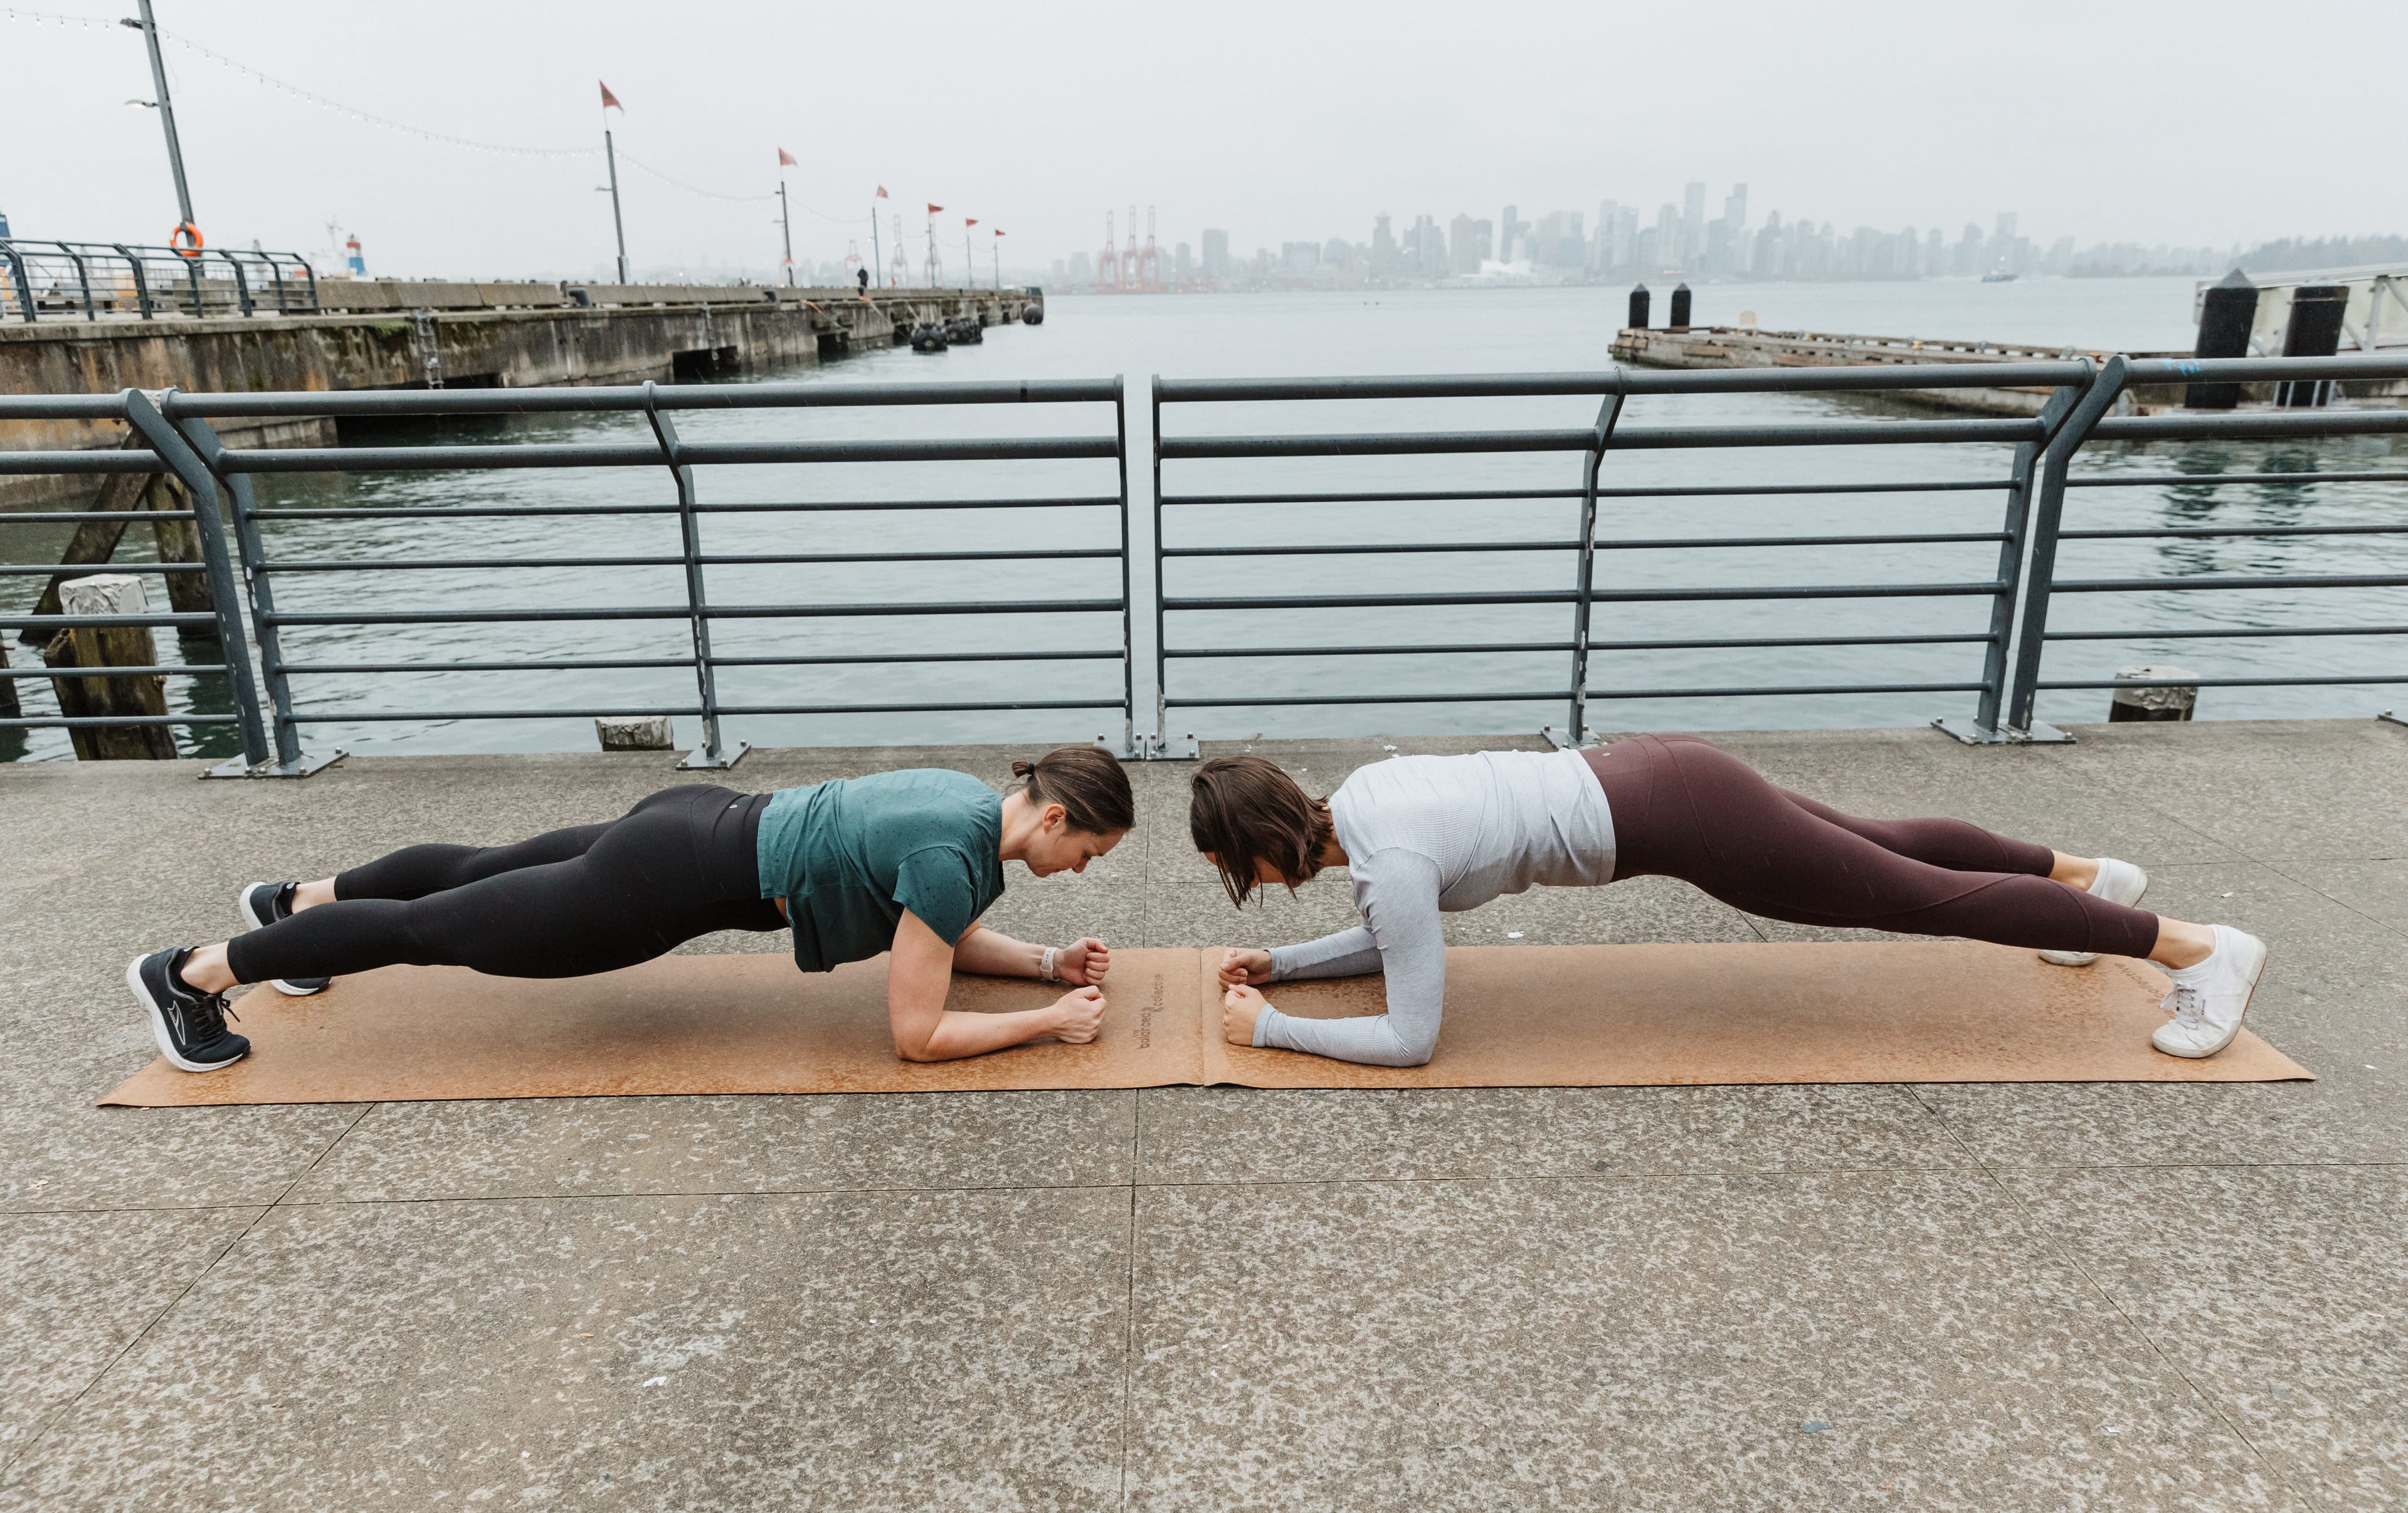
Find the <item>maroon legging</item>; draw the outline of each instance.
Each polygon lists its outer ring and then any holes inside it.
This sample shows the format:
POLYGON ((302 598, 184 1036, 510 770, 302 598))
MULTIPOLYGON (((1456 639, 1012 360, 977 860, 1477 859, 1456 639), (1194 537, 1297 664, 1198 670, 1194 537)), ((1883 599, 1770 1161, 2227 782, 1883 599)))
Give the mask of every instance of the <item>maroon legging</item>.
POLYGON ((1966 937, 2012 946, 2146 957, 2157 938, 2157 918, 2050 880, 2052 850, 1949 819, 1879 821, 1853 817, 1771 784, 1737 758, 1695 735, 1634 735, 1584 752, 1608 796, 1615 842, 1615 879, 1650 874, 1675 877, 1745 912, 1796 923, 1966 937))

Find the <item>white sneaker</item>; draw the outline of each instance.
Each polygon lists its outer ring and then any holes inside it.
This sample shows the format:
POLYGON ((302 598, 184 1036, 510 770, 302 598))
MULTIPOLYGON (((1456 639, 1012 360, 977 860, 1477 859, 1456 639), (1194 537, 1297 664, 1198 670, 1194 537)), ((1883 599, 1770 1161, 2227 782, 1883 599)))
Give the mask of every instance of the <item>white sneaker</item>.
MULTIPOLYGON (((2137 907, 2149 887, 2147 875, 2136 865, 2115 859, 2099 858, 2099 870, 2086 892, 2128 907, 2137 907)), ((2037 952, 2041 959, 2053 964, 2072 967, 2086 966, 2095 962, 2100 952, 2044 950, 2037 952)))
POLYGON ((2166 1054, 2193 1059, 2214 1056, 2235 1037, 2270 953, 2265 943, 2255 936, 2225 925, 2212 925, 2215 945, 2209 957, 2195 966, 2172 972, 2173 987, 2161 1003, 2175 1016, 2153 1034, 2153 1045, 2166 1054))

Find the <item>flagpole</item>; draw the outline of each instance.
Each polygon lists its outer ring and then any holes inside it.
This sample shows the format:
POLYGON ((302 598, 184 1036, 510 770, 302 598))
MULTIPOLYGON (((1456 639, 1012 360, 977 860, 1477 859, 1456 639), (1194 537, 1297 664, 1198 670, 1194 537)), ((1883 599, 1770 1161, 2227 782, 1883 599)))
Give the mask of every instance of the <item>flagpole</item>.
POLYGON ((781 235, 783 242, 785 283, 787 287, 795 287, 794 264, 792 253, 790 221, 786 181, 781 174, 779 193, 781 209, 781 235))
POLYGON ((878 228, 875 201, 873 200, 870 221, 873 234, 873 281, 882 287, 885 283, 886 277, 878 228))
POLYGON ((609 164, 609 190, 612 200, 614 226, 617 242, 617 267, 618 280, 623 286, 629 281, 628 262, 625 247, 619 185, 615 165, 615 150, 611 133, 606 125, 606 159, 609 164))
POLYGON ((964 288, 966 292, 974 287, 974 250, 969 227, 966 220, 965 234, 965 279, 964 288))
POLYGON ((992 236, 996 239, 991 242, 991 251, 993 255, 993 263, 996 291, 999 293, 1001 286, 999 273, 999 238, 1002 234, 996 230, 992 236))

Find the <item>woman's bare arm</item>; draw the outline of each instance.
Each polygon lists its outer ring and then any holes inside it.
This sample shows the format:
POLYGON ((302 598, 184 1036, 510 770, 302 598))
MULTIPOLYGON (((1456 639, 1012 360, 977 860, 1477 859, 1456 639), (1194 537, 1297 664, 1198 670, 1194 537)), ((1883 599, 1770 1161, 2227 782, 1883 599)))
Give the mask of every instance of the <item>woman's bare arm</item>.
MULTIPOLYGON (((908 1062, 936 1062, 975 1055, 1050 1036, 1073 1044, 1091 1043, 1098 1034, 1105 1003, 1098 988, 1080 986, 1046 1007, 1001 1014, 958 1012, 944 1007, 957 951, 915 916, 906 910, 897 927, 887 971, 890 1023, 897 1055, 908 1062)), ((964 945, 983 932, 973 931, 965 935, 964 945)))
MULTIPOLYGON (((953 966, 957 970, 983 975, 1038 978, 1045 948, 1015 939, 974 921, 953 948, 953 966)), ((1110 968, 1110 951, 1101 939, 1087 937, 1057 950, 1054 965, 1057 979, 1073 986, 1101 985, 1110 968)))

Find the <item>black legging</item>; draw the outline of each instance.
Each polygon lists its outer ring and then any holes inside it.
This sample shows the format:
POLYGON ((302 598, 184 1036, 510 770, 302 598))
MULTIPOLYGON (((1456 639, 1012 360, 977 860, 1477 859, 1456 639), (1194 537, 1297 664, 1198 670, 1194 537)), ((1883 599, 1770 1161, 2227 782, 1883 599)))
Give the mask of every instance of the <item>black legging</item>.
POLYGON ((335 900, 230 941, 228 965, 240 982, 338 976, 398 963, 463 965, 497 977, 562 978, 614 970, 662 955, 687 940, 717 931, 776 931, 786 925, 775 904, 759 896, 756 844, 758 813, 767 797, 697 784, 654 792, 619 821, 556 830, 513 845, 486 848, 430 844, 409 847, 337 876, 335 900))
POLYGON ((1606 791, 1615 839, 1615 878, 1660 874, 1687 880, 1725 903, 1755 915, 1803 924, 1969 937, 2006 945, 2146 957, 2157 938, 2157 917, 2049 880, 2053 851, 1951 819, 1875 821, 1851 816, 1771 784, 1737 758, 1695 735, 1638 735, 1584 752, 1606 791))

